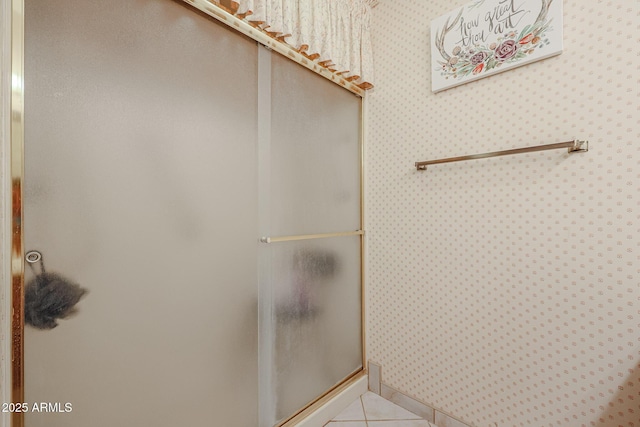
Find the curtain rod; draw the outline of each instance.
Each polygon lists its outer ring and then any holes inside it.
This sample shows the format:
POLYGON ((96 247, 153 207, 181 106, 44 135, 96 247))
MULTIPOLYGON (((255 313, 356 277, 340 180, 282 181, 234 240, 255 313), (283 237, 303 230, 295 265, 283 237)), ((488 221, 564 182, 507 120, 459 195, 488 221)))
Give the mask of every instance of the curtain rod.
POLYGON ((471 160, 517 154, 564 148, 568 148, 568 153, 583 152, 588 151, 588 141, 573 140, 565 142, 529 147, 479 154, 456 157, 434 160, 423 161, 414 163, 417 170, 426 170, 428 165, 461 161, 471 160))

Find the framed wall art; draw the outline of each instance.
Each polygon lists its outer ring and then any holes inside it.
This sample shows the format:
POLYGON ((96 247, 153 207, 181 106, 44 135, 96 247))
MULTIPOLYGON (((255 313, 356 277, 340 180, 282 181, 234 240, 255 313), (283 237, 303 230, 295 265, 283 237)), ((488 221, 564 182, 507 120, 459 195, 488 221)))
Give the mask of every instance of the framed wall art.
POLYGON ((431 45, 432 91, 436 92, 562 53, 563 38, 562 0, 474 0, 432 21, 431 26, 431 45))

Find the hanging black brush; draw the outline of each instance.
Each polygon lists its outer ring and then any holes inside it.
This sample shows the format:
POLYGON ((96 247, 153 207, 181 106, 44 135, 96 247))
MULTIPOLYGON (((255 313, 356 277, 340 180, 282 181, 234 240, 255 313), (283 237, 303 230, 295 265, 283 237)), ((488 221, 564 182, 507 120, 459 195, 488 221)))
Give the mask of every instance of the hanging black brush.
POLYGON ((25 286, 24 293, 25 302, 24 306, 25 318, 25 323, 39 329, 53 329, 58 325, 57 319, 66 318, 77 311, 75 306, 88 290, 55 273, 49 273, 45 271, 42 255, 36 251, 31 251, 26 254, 26 260, 35 275, 25 286), (36 273, 33 263, 39 263, 41 272, 36 273))

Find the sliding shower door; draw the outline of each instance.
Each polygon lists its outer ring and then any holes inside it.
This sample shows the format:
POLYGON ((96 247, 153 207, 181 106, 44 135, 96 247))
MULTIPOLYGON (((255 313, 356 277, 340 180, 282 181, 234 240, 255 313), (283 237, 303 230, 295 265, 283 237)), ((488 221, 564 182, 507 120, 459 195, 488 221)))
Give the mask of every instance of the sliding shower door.
POLYGON ((26 427, 200 426, 271 427, 287 420, 331 389, 362 370, 360 98, 174 0, 25 0, 25 140, 24 221, 26 258, 24 351, 26 427))
POLYGON ((261 252, 261 317, 262 366, 261 374, 267 378, 261 391, 261 399, 267 400, 271 410, 263 427, 284 420, 337 384, 362 369, 361 290, 361 195, 360 98, 279 55, 260 50, 260 70, 270 67, 272 85, 260 91, 270 90, 268 109, 260 109, 260 123, 268 121, 270 126, 261 126, 260 153, 261 232, 264 237, 261 252))
MULTIPOLYGON (((201 426, 255 427, 258 423, 257 224, 257 124, 257 44, 175 2, 160 0, 55 0, 26 0, 25 119, 25 248, 43 255, 26 269, 26 282, 38 287, 35 299, 57 291, 59 302, 65 302, 65 284, 74 283, 88 291, 75 306, 77 312, 51 329, 41 321, 25 326, 25 400, 30 403, 46 403, 38 413, 31 407, 25 418, 26 427, 201 426), (58 283, 33 283, 43 270, 60 276, 58 283)), ((26 306, 42 311, 41 317, 56 311, 49 299, 34 306, 31 294, 26 306)))

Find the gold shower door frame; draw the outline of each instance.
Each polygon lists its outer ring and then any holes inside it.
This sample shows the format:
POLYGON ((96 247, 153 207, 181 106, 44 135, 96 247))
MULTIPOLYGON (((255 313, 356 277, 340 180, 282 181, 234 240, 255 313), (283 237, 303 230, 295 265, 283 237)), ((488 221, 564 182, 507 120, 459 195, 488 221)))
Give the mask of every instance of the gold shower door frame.
MULTIPOLYGON (((11 290, 9 294, 11 301, 11 346, 10 393, 11 401, 15 403, 24 402, 24 249, 22 187, 24 174, 24 0, 1 0, 11 5, 11 41, 10 65, 11 77, 10 124, 10 156, 11 200, 4 200, 10 207, 11 244, 9 254, 4 254, 10 263, 11 290)), ((229 14, 217 6, 207 3, 205 11, 201 6, 205 3, 199 1, 179 0, 199 9, 235 30, 240 31, 263 45, 275 50, 296 62, 363 98, 365 92, 347 80, 327 75, 325 68, 309 63, 305 58, 294 55, 295 51, 257 31, 243 21, 229 14)), ((360 231, 360 268, 362 370, 355 373, 279 425, 286 427, 293 426, 333 398, 352 384, 368 374, 366 366, 364 268, 364 232, 360 231)), ((360 179, 360 230, 363 230, 364 220, 364 130, 363 122, 364 110, 364 103, 362 98, 361 102, 360 133, 360 179)), ((14 412, 10 414, 10 427, 24 427, 24 413, 14 412)))
MULTIPOLYGON (((11 267, 11 361, 11 400, 15 403, 24 402, 24 280, 22 187, 24 171, 24 18, 24 0, 11 0, 11 7, 11 101, 10 145, 11 209, 11 251, 9 256, 11 267)), ((13 411, 10 415, 11 427, 24 427, 23 413, 13 411)))

